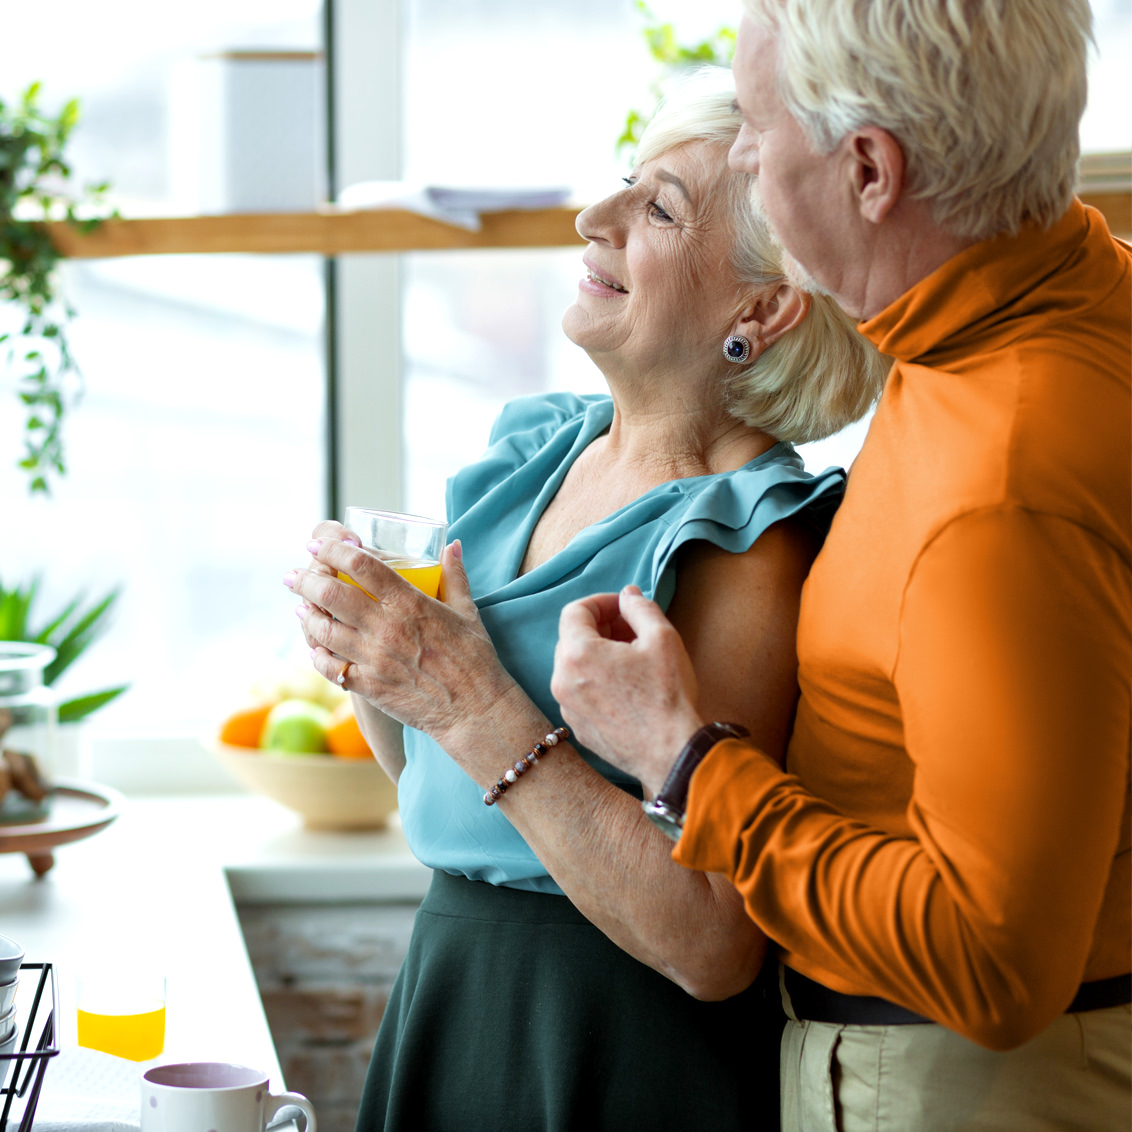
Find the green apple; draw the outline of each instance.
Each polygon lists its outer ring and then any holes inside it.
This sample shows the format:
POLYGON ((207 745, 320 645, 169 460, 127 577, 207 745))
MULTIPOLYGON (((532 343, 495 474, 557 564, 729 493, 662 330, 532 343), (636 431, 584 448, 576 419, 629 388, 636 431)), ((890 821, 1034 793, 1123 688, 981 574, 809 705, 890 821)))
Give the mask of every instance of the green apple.
POLYGON ((261 748, 287 753, 324 753, 328 751, 327 732, 332 714, 321 705, 306 699, 285 699, 273 707, 266 717, 261 742, 261 748))

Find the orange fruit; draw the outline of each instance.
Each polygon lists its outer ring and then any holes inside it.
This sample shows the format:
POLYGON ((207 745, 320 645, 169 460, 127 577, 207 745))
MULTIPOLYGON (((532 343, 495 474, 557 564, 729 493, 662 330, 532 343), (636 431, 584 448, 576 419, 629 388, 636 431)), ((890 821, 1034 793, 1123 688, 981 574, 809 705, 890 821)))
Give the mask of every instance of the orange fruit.
POLYGON ((345 758, 373 758, 372 753, 354 715, 351 702, 346 701, 334 709, 327 732, 327 746, 331 754, 345 758))
POLYGON ((221 725, 219 736, 221 742, 236 746, 258 748, 264 728, 266 717, 275 703, 267 703, 237 711, 228 716, 221 725))

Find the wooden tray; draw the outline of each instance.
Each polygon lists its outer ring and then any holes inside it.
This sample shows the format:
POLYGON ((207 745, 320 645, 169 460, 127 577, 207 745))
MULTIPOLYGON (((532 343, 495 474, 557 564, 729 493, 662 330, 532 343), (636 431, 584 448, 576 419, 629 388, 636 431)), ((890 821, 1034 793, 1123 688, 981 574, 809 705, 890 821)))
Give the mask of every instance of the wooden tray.
POLYGON ((0 853, 18 852, 25 853, 36 876, 43 876, 54 864, 54 847, 92 836, 108 826, 118 815, 123 799, 116 791, 98 784, 58 779, 53 790, 51 812, 45 820, 21 825, 0 825, 0 853))

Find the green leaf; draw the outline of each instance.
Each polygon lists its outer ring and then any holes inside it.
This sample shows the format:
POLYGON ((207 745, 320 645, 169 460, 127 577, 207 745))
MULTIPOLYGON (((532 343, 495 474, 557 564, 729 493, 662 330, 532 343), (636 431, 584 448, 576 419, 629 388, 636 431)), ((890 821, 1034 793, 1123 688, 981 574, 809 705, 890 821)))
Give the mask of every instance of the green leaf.
POLYGON ((79 103, 77 99, 71 98, 64 106, 61 112, 58 122, 60 133, 64 135, 70 131, 78 121, 80 113, 79 103))
POLYGON ((69 619, 73 616, 79 605, 80 597, 76 597, 70 601, 60 613, 44 628, 35 635, 34 643, 45 644, 51 642, 52 638, 58 633, 69 619))
POLYGON ((129 685, 123 685, 111 689, 74 698, 64 702, 58 705, 58 719, 60 723, 70 723, 81 719, 110 702, 128 689, 129 685))
POLYGON ((119 595, 119 590, 115 589, 81 617, 75 624, 68 628, 61 639, 48 641, 57 651, 56 659, 45 671, 45 681, 49 684, 53 683, 85 650, 94 638, 103 629, 103 619, 119 595))
POLYGON ((33 581, 25 590, 19 587, 13 590, 5 590, 0 586, 0 639, 12 641, 27 641, 27 629, 28 613, 35 596, 37 583, 33 581))

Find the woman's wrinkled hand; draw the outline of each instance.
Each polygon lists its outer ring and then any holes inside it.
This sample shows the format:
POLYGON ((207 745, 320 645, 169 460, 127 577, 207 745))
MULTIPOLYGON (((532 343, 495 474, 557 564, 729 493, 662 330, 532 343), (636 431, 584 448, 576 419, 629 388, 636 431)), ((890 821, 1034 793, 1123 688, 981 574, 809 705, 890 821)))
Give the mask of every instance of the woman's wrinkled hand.
POLYGON ((696 710, 697 686, 694 672, 680 636, 655 603, 644 598, 637 586, 628 586, 618 594, 599 594, 567 604, 561 613, 551 690, 562 710, 564 719, 578 740, 616 766, 638 778, 651 796, 658 792, 682 746, 703 723, 696 710))
MULTIPOLYGON (((318 544, 327 539, 337 539, 360 548, 361 542, 358 536, 343 525, 333 520, 322 520, 312 531, 311 541, 318 544)), ((335 578, 337 574, 334 569, 320 562, 312 555, 308 569, 315 573, 319 573, 335 578)), ((298 570, 286 572, 283 583, 292 589, 298 570)), ((304 624, 304 633, 309 647, 314 648, 317 643, 306 632, 304 624)))
POLYGON ((369 552, 338 537, 346 530, 338 524, 321 524, 307 548, 314 560, 311 569, 292 571, 283 579, 301 601, 298 611, 317 671, 334 683, 343 674, 342 686, 406 725, 425 731, 444 747, 446 734, 483 718, 515 685, 500 663, 471 596, 458 542, 447 546, 442 557, 442 601, 426 596, 369 552), (355 581, 356 587, 338 579, 339 570, 355 581))

